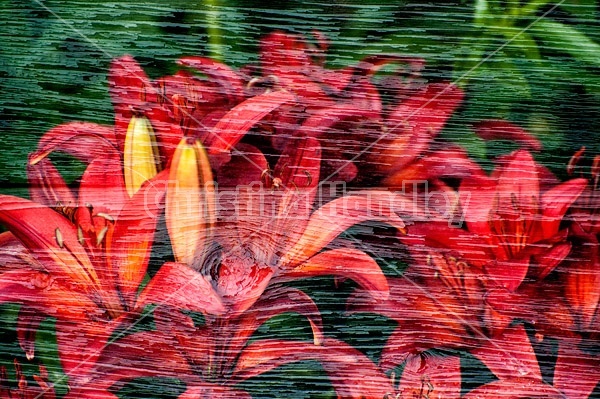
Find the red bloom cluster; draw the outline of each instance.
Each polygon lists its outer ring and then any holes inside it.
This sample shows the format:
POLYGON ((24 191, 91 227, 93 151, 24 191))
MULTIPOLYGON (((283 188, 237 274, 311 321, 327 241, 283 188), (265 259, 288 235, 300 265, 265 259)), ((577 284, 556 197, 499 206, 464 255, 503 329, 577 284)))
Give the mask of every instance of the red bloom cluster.
MULTIPOLYGON (((180 398, 211 397, 250 397, 235 385, 287 363, 313 359, 321 364, 339 397, 407 398, 588 397, 600 379, 597 312, 600 299, 597 214, 598 162, 593 163, 591 189, 584 177, 561 183, 528 152, 541 150, 540 142, 519 127, 501 120, 484 121, 474 128, 484 140, 510 139, 523 148, 497 159, 498 168, 489 176, 460 147, 443 143, 436 137, 463 99, 463 91, 448 82, 426 83, 420 77, 423 60, 388 55, 369 57, 346 69, 334 70, 324 67, 327 42, 318 34, 314 45, 299 37, 277 32, 262 39, 260 64, 236 70, 208 58, 186 57, 178 62, 186 70, 151 81, 131 56, 114 60, 108 77, 115 110, 115 127, 79 122, 58 126, 45 134, 28 162, 31 200, 0 195, 0 222, 10 230, 0 236, 0 301, 21 303, 17 334, 28 361, 35 359, 35 333, 46 316, 55 318, 59 357, 73 398, 112 398, 124 384, 139 377, 175 377, 187 386, 180 398), (333 338, 313 297, 287 283, 293 280, 329 275, 355 281, 360 287, 347 298, 347 311, 377 313, 398 323, 377 363, 343 340, 333 338), (271 318, 291 311, 307 319, 313 340, 254 339, 254 333, 271 318), (497 379, 462 393, 461 355, 478 357, 497 379), (411 263, 401 275, 386 276, 372 254, 376 245, 403 249, 411 263), (54 152, 65 152, 87 165, 76 185, 66 183, 50 158, 54 152), (534 348, 547 337, 559 341, 552 385, 544 378, 534 348), (382 224, 394 233, 369 237, 365 246, 347 230, 364 222, 382 224), (343 194, 327 185, 335 180, 361 189, 343 194), (147 317, 155 321, 151 330, 132 332, 147 317), (155 271, 155 251, 166 251, 155 271), (432 204, 432 190, 441 197, 432 204), (193 314, 204 315, 200 324, 193 314)), ((5 397, 33 397, 20 370, 17 388, 8 387, 3 369, 0 390, 5 397)), ((43 367, 35 397, 55 397, 43 367)), ((569 167, 572 174, 577 168, 579 153, 569 167)))

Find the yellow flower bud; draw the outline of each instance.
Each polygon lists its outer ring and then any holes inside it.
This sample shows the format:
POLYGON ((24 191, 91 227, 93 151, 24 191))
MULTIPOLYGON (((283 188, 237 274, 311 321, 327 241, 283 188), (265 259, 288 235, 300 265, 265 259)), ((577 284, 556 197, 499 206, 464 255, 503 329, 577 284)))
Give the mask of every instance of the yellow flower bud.
POLYGON ((160 168, 160 159, 155 134, 149 120, 143 116, 133 116, 129 124, 127 131, 124 148, 124 172, 126 189, 130 197, 134 195, 139 189, 143 183, 157 175, 160 168))
POLYGON ((192 266, 200 266, 204 252, 210 240, 215 219, 215 200, 214 183, 207 153, 199 140, 184 137, 179 144, 173 156, 168 187, 166 197, 166 222, 176 260, 192 266))

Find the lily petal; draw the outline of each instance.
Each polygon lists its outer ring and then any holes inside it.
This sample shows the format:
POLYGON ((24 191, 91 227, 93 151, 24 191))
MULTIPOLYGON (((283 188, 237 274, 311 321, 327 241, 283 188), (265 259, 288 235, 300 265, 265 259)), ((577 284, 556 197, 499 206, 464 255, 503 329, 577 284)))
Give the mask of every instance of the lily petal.
POLYGON ((452 148, 438 151, 430 154, 385 177, 383 184, 389 187, 396 187, 399 189, 404 189, 404 181, 408 181, 409 185, 415 183, 413 182, 445 177, 462 178, 473 175, 478 176, 484 176, 484 172, 478 164, 470 159, 465 151, 459 147, 452 148))
POLYGON ((330 129, 336 124, 348 121, 365 119, 370 117, 374 118, 379 116, 379 114, 370 109, 350 103, 343 103, 315 110, 301 125, 297 132, 297 136, 301 137, 305 136, 309 137, 320 138, 330 129))
POLYGON ((556 186, 544 193, 541 199, 541 207, 544 226, 540 239, 548 239, 559 230, 559 226, 567 209, 571 206, 584 190, 587 184, 586 179, 573 179, 556 186))
POLYGON ((225 398, 248 399, 252 399, 251 395, 245 392, 216 384, 212 384, 199 381, 188 387, 185 392, 179 395, 177 399, 187 399, 210 398, 225 398))
POLYGON ((217 169, 224 163, 229 160, 228 153, 254 125, 264 117, 283 104, 293 100, 294 96, 286 91, 276 91, 253 97, 243 102, 232 109, 212 128, 211 136, 206 144, 210 154, 216 161, 213 166, 217 169), (223 161, 219 162, 219 158, 223 158, 223 161))
POLYGON ((491 280, 512 292, 514 292, 523 282, 529 270, 530 264, 530 258, 526 256, 526 257, 510 259, 505 261, 493 261, 487 264, 484 268, 484 270, 491 280))
POLYGON ((224 247, 226 251, 231 251, 235 248, 245 245, 251 245, 254 241, 261 247, 265 246, 263 240, 258 240, 257 234, 264 228, 264 220, 268 220, 271 214, 267 213, 271 205, 267 202, 271 198, 264 193, 263 186, 264 173, 267 173, 269 168, 265 157, 256 147, 241 143, 237 145, 232 154, 231 160, 219 170, 217 179, 219 190, 219 228, 215 229, 216 238, 224 247))
POLYGON ((355 249, 346 248, 344 249, 336 249, 320 253, 312 257, 307 261, 292 269, 282 269, 279 279, 285 280, 318 276, 329 275, 339 276, 352 279, 360 285, 372 296, 378 300, 385 300, 389 294, 389 289, 386 277, 381 270, 378 264, 370 256, 363 252, 355 249))
POLYGON ((414 320, 410 321, 406 320, 399 325, 389 338, 382 352, 379 365, 384 371, 388 372, 408 361, 413 358, 420 358, 424 352, 435 348, 452 349, 468 346, 468 342, 473 340, 466 333, 465 328, 451 329, 444 325, 439 325, 432 323, 428 325, 414 320), (423 329, 424 326, 427 330, 424 334, 423 329))
POLYGON ((476 134, 484 140, 488 141, 493 140, 506 140, 513 141, 526 149, 529 149, 535 151, 542 151, 542 143, 533 135, 521 128, 509 122, 502 120, 486 120, 478 123, 474 126, 476 134))
POLYGON ((87 381, 78 392, 101 392, 110 388, 117 389, 127 382, 136 378, 151 377, 189 378, 193 376, 186 359, 175 350, 173 337, 164 334, 156 331, 145 331, 128 335, 109 344, 97 358, 93 368, 88 371, 87 381), (153 348, 149 353, 148 348, 153 348))
POLYGON ((291 140, 284 150, 273 172, 273 188, 281 191, 273 192, 277 214, 273 221, 274 225, 271 229, 270 243, 272 247, 271 252, 277 254, 285 254, 292 245, 296 243, 305 230, 317 191, 321 161, 321 147, 316 139, 309 137, 305 137, 298 140, 291 140), (274 186, 275 179, 276 175, 280 180, 280 187, 274 186))
POLYGON ((103 320, 95 321, 89 320, 82 322, 73 322, 69 320, 59 319, 56 324, 56 338, 58 349, 58 354, 64 371, 69 377, 69 382, 75 386, 79 385, 88 378, 90 372, 96 364, 96 363, 115 328, 119 326, 119 318, 111 321, 103 320))
POLYGON ((420 356, 412 356, 407 361, 403 370, 399 386, 399 391, 403 397, 410 398, 426 397, 431 394, 441 398, 454 399, 459 399, 461 396, 461 378, 460 357, 454 356, 447 356, 443 357, 435 356, 424 358, 420 356))
POLYGON ((575 245, 574 252, 566 264, 567 269, 565 285, 565 297, 568 303, 578 317, 585 330, 592 326, 598 306, 600 303, 600 290, 597 289, 600 285, 600 258, 598 242, 594 240, 590 243, 585 242, 575 245))
POLYGON ((498 180, 496 189, 497 207, 497 214, 501 214, 506 226, 506 221, 514 221, 511 231, 507 231, 507 234, 515 234, 518 236, 526 233, 526 231, 519 234, 518 229, 520 225, 520 220, 524 219, 526 223, 531 223, 535 215, 537 215, 540 204, 540 193, 539 176, 535 162, 532 156, 529 152, 523 150, 519 150, 502 160, 502 165, 493 172, 498 174, 498 180))
POLYGON ((221 300, 206 277, 190 268, 185 264, 169 262, 162 265, 158 272, 150 281, 139 296, 136 306, 139 309, 143 309, 146 305, 153 304, 172 306, 176 308, 200 312, 207 314, 220 314, 224 312, 225 308, 221 300))
POLYGON ((36 259, 52 274, 58 276, 67 276, 74 282, 78 283, 84 290, 88 291, 94 287, 99 289, 98 277, 84 249, 78 241, 77 232, 74 226, 66 219, 51 209, 36 203, 16 197, 1 195, 0 200, 0 220, 33 254, 36 259))
POLYGON ((91 162, 82 176, 79 188, 78 201, 80 207, 84 207, 90 204, 93 206, 95 213, 104 212, 111 214, 115 214, 120 211, 127 195, 125 189, 125 184, 120 156, 113 151, 95 159, 91 162))
POLYGON ((560 392, 551 386, 540 381, 524 378, 514 377, 512 378, 491 382, 481 386, 469 392, 462 397, 465 399, 520 399, 524 398, 539 399, 563 399, 566 397, 560 392))
POLYGON ((536 276, 539 280, 543 279, 549 275, 567 256, 571 251, 572 245, 569 243, 560 243, 552 247, 550 250, 549 250, 540 255, 534 257, 536 263, 538 267, 538 270, 536 270, 536 276))
POLYGON ((403 232, 405 225, 401 218, 397 216, 396 210, 400 212, 413 209, 414 205, 410 200, 386 191, 372 191, 364 195, 355 195, 338 198, 324 205, 312 214, 302 235, 295 244, 281 259, 279 263, 281 269, 288 269, 295 266, 300 262, 313 256, 327 245, 336 237, 348 228, 356 224, 372 220, 390 224, 403 232))
POLYGON ((554 385, 563 392, 570 399, 584 399, 590 397, 595 388, 600 381, 600 375, 599 360, 598 356, 583 352, 577 347, 577 343, 569 340, 562 340, 559 345, 559 350, 554 373, 554 385))
POLYGON ((348 398, 382 398, 394 391, 388 378, 361 352, 342 342, 329 339, 321 346, 316 346, 310 343, 298 341, 272 340, 262 340, 254 342, 247 346, 240 355, 233 377, 236 380, 244 380, 261 374, 287 363, 309 360, 319 361, 329 376, 331 382, 339 397, 348 398))
POLYGON ((149 181, 130 199, 126 202, 116 221, 110 237, 107 238, 107 246, 106 251, 109 255, 108 260, 109 268, 118 274, 118 289, 127 302, 129 307, 133 307, 135 301, 134 297, 146 272, 158 217, 160 216, 166 190, 168 171, 164 171, 153 179, 149 181))
POLYGON ((242 79, 234 70, 227 65, 209 58, 203 57, 185 57, 178 60, 178 64, 195 69, 200 72, 207 75, 210 79, 218 84, 224 89, 226 94, 232 97, 232 102, 241 102, 244 96, 244 91, 242 79))
POLYGON ((403 363, 409 355, 417 354, 436 347, 453 348, 461 347, 473 342, 471 330, 477 330, 477 316, 469 313, 470 309, 465 309, 461 299, 450 289, 437 280, 433 280, 425 287, 420 285, 409 279, 403 277, 388 279, 390 287, 390 297, 385 301, 377 301, 370 297, 367 291, 360 289, 352 293, 347 302, 348 312, 353 313, 362 312, 375 313, 389 318, 397 322, 398 326, 389 339, 382 353, 382 360, 380 366, 385 370, 391 369, 403 363))
POLYGON ((449 250, 458 253, 469 265, 480 268, 494 258, 490 246, 487 242, 480 237, 458 228, 449 227, 447 222, 439 222, 431 221, 426 223, 417 223, 411 226, 407 235, 398 235, 399 240, 407 245, 412 256, 426 264, 427 258, 431 251, 449 250))
POLYGON ((104 151, 117 150, 114 129, 109 126, 86 122, 69 122, 55 127, 51 129, 42 136, 38 144, 38 149, 30 161, 31 165, 35 165, 39 160, 44 158, 53 151, 58 151, 65 152, 87 163, 102 155, 104 151))
POLYGON ((460 205, 463 210, 469 231, 475 234, 481 235, 485 238, 492 236, 489 220, 495 201, 497 184, 493 179, 483 176, 472 176, 464 179, 461 183, 459 190, 460 205))
POLYGON ((297 313, 307 318, 310 324, 313 334, 314 345, 320 345, 324 340, 322 320, 317 306, 311 298, 303 292, 297 289, 289 287, 280 287, 266 291, 256 303, 247 311, 243 313, 235 323, 236 327, 234 336, 227 351, 232 355, 231 364, 248 342, 253 333, 264 323, 271 318, 286 313, 297 313))
POLYGON ((34 258, 32 254, 11 232, 8 231, 0 234, 0 273, 11 270, 27 268, 39 271, 44 271, 43 266, 34 258))
POLYGON ((152 90, 151 82, 143 70, 135 60, 131 56, 128 55, 112 60, 108 77, 111 97, 115 110, 115 135, 120 151, 123 151, 127 129, 134 110, 141 110, 152 90))
POLYGON ((68 186, 58 171, 49 159, 41 159, 34 165, 31 164, 32 158, 37 155, 31 154, 27 166, 27 170, 30 198, 35 202, 51 207, 63 205, 68 206, 75 206, 77 202, 72 190, 68 186))
MULTIPOLYGON (((3 272, 0 276, 0 302, 10 302, 21 303, 34 310, 39 314, 40 313, 60 319, 72 320, 80 322, 87 320, 88 316, 98 316, 102 313, 96 304, 86 295, 71 288, 74 284, 66 279, 57 279, 48 274, 35 270, 22 269, 3 272)), ((23 339, 24 346, 28 346, 23 339)))
POLYGON ((451 84, 439 83, 441 84, 430 84, 421 92, 397 106, 386 122, 389 131, 382 136, 381 150, 371 156, 372 160, 380 172, 387 174, 398 171, 407 165, 426 149, 431 141, 442 129, 446 122, 461 102, 464 95, 461 89, 451 84))
POLYGON ((105 389, 96 389, 92 387, 79 388, 79 387, 69 391, 62 399, 118 399, 120 398, 109 391, 105 389))
POLYGON ((19 344, 25 353, 28 360, 34 359, 36 334, 41 323, 45 320, 47 316, 36 311, 28 307, 22 307, 19 311, 17 322, 17 336, 19 344))
POLYGON ((537 358, 523 325, 519 326, 505 330, 503 334, 488 341, 482 346, 473 350, 472 353, 480 360, 501 380, 508 380, 516 377, 521 378, 525 378, 542 382, 542 377, 537 358))

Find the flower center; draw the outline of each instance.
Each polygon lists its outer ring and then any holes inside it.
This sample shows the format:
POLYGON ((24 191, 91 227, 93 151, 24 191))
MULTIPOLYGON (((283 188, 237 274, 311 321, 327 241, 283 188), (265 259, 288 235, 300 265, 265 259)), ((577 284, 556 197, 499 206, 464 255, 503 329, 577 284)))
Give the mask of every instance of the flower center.
POLYGON ((539 209, 537 197, 531 196, 531 207, 523 206, 514 193, 510 193, 510 204, 500 204, 500 199, 496 197, 494 208, 490 215, 489 226, 492 233, 500 246, 503 247, 508 257, 511 258, 515 257, 520 251, 524 249, 529 242, 533 232, 535 221, 535 217, 539 209))

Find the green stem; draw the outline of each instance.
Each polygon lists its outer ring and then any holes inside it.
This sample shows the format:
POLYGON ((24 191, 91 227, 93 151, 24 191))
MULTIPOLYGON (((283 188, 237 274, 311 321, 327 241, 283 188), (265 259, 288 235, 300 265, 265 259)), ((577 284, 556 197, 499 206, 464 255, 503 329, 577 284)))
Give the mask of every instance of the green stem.
POLYGON ((222 61, 224 60, 223 47, 223 34, 220 28, 219 20, 220 15, 219 8, 219 0, 206 0, 207 10, 206 15, 209 57, 222 61))
POLYGON ((481 28, 486 26, 486 20, 489 16, 489 8, 487 0, 477 0, 475 4, 474 21, 474 25, 481 28))

